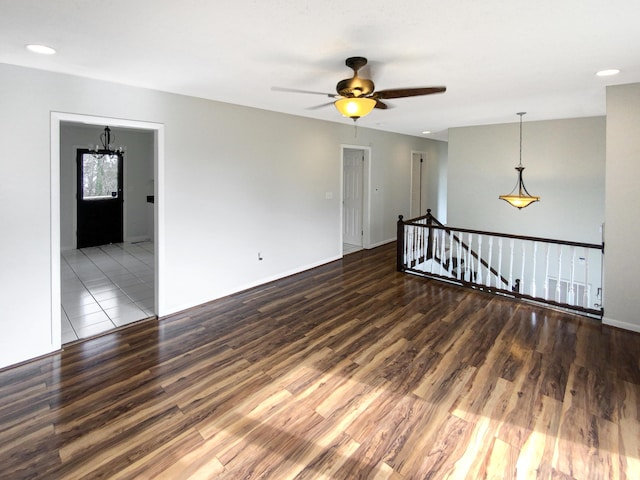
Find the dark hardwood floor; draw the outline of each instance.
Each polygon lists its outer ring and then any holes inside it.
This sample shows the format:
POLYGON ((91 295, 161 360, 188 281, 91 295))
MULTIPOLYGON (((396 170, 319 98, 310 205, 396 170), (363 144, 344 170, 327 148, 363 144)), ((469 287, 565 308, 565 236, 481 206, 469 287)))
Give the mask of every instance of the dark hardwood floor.
POLYGON ((83 479, 202 479, 317 479, 530 478, 559 479, 640 478, 640 335, 602 326, 597 321, 516 302, 396 272, 394 244, 354 253, 339 261, 159 320, 149 321, 67 347, 63 352, 0 372, 0 478, 83 479))

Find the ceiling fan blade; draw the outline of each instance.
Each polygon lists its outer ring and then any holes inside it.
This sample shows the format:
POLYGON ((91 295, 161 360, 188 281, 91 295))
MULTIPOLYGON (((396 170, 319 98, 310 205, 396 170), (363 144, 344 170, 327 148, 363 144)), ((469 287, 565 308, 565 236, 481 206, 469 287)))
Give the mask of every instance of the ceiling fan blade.
POLYGON ((334 104, 334 102, 329 102, 310 107, 307 107, 307 110, 314 110, 323 108, 334 104))
POLYGON ((376 104, 374 108, 383 109, 387 109, 388 107, 388 105, 380 101, 379 99, 375 98, 376 102, 376 104))
POLYGON ((338 95, 330 93, 321 92, 304 90, 284 87, 271 87, 271 91, 276 91, 292 93, 296 93, 313 94, 326 96, 332 98, 336 98, 338 95))
POLYGON ((374 98, 389 99, 407 97, 427 95, 445 92, 447 87, 442 86, 440 87, 428 87, 408 88, 390 89, 378 91, 373 94, 374 98))

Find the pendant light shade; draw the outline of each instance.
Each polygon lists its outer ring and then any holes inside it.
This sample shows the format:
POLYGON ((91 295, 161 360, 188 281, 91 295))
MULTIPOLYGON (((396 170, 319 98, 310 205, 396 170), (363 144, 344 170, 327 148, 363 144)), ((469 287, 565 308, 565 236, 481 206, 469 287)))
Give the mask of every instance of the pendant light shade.
POLYGON ((530 195, 524 184, 523 177, 523 170, 526 168, 522 166, 522 117, 527 112, 520 112, 516 114, 520 116, 520 157, 518 166, 515 168, 518 173, 518 177, 516 185, 512 192, 506 195, 500 195, 499 198, 506 201, 511 205, 519 209, 525 208, 532 203, 539 201, 541 197, 530 195))
POLYGON ((347 97, 335 101, 334 104, 336 108, 343 116, 351 118, 355 121, 359 118, 367 115, 372 111, 376 104, 376 100, 365 97, 347 97))

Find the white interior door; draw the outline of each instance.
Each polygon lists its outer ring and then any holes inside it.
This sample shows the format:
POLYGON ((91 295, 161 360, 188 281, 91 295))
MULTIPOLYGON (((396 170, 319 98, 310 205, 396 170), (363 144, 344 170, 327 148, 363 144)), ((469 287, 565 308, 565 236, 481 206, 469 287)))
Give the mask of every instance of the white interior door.
POLYGON ((349 148, 343 149, 343 242, 353 245, 359 246, 363 246, 363 232, 364 176, 365 152, 364 150, 349 148))
POLYGON ((411 206, 410 217, 415 218, 426 214, 427 207, 427 193, 426 189, 427 181, 426 154, 422 152, 412 152, 411 185, 411 206))

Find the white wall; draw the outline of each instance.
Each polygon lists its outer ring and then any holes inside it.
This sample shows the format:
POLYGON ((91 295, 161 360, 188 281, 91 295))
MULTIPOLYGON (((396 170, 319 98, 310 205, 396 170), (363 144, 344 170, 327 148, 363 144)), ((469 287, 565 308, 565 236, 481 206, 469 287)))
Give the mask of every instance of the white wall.
MULTIPOLYGON (((124 159, 124 229, 125 241, 140 241, 152 238, 153 226, 153 216, 149 214, 153 206, 146 202, 146 195, 153 195, 153 133, 147 131, 111 128, 112 133, 115 137, 115 146, 126 145, 126 153, 124 159)), ((60 129, 60 202, 61 246, 63 250, 76 248, 76 193, 77 189, 76 168, 76 150, 100 142, 99 136, 103 132, 104 126, 63 123, 60 129)))
POLYGON ((605 129, 605 117, 600 117, 528 122, 525 115, 523 125, 523 149, 524 183, 531 194, 541 196, 541 201, 519 210, 498 199, 499 195, 508 193, 514 188, 517 178, 516 166, 519 158, 519 123, 457 128, 449 130, 448 195, 448 224, 458 227, 593 243, 602 243, 601 225, 604 221, 605 129))
POLYGON ((163 237, 156 240, 164 250, 158 273, 162 283, 159 313, 165 315, 294 272, 341 257, 340 190, 341 144, 357 144, 371 147, 371 243, 375 245, 395 239, 397 214, 408 215, 411 150, 431 151, 435 141, 360 128, 355 139, 352 121, 325 122, 144 89, 0 64, 0 129, 4 154, 0 159, 0 210, 4 233, 0 238, 0 368, 59 348, 59 325, 52 323, 51 292, 56 260, 51 251, 51 150, 50 131, 51 111, 164 124, 164 162, 163 237), (326 192, 333 192, 333 199, 326 200, 326 192), (256 259, 259 250, 265 260, 256 259))
POLYGON ((436 185, 437 190, 436 197, 436 205, 432 212, 439 221, 446 224, 448 216, 447 203, 448 166, 448 143, 440 141, 434 145, 434 154, 437 159, 437 163, 436 174, 437 178, 436 185))
POLYGON ((606 211, 604 273, 604 323, 640 332, 640 298, 638 294, 638 272, 640 272, 640 257, 635 253, 640 235, 640 224, 635 203, 640 187, 640 84, 607 87, 607 118, 606 211))

